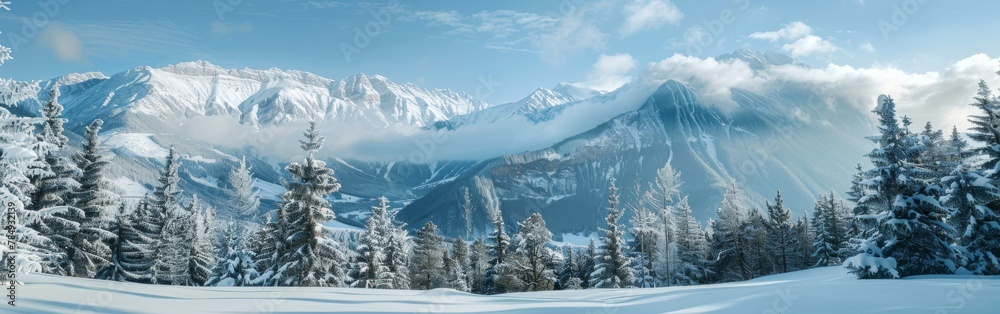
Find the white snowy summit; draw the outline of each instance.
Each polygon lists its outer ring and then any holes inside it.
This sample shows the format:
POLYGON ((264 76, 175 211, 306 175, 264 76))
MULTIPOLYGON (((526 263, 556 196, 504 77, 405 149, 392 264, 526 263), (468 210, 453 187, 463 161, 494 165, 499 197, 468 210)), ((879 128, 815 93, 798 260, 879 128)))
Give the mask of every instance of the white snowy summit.
MULTIPOLYGON (((63 91, 61 100, 71 121, 81 122, 99 118, 109 120, 111 127, 145 128, 150 122, 171 123, 196 116, 226 115, 238 118, 243 124, 272 125, 298 120, 331 120, 364 123, 380 128, 399 123, 417 126, 425 126, 437 121, 487 108, 490 105, 467 94, 444 89, 424 89, 410 83, 398 84, 382 76, 360 74, 340 80, 326 78, 307 72, 272 68, 267 70, 241 69, 226 69, 204 61, 195 61, 176 64, 160 68, 140 67, 107 77, 99 73, 73 74, 55 79, 63 91)), ((35 108, 47 96, 40 92, 38 98, 25 101, 28 108, 35 108)), ((38 83, 44 87, 51 86, 52 81, 38 83)))

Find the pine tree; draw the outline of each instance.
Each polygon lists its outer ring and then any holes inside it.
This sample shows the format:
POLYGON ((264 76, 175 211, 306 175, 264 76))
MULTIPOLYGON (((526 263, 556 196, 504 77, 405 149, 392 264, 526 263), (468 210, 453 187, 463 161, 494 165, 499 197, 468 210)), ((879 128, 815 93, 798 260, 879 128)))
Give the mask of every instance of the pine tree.
POLYGON ((494 230, 489 239, 488 250, 489 258, 488 267, 484 275, 483 284, 483 294, 495 294, 506 293, 510 287, 504 285, 511 280, 506 280, 502 277, 511 275, 511 268, 508 262, 508 250, 510 246, 510 239, 507 235, 501 213, 495 213, 494 218, 494 230))
POLYGON ((968 150, 969 146, 954 128, 948 144, 949 149, 958 166, 946 177, 942 179, 942 184, 946 191, 940 200, 949 211, 951 216, 949 220, 955 231, 953 247, 960 252, 960 264, 966 271, 979 275, 1000 275, 1000 220, 996 210, 1000 207, 1000 188, 996 187, 1000 176, 997 172, 999 154, 993 149, 1000 140, 1000 120, 997 103, 986 84, 981 81, 979 85, 979 92, 972 105, 981 111, 981 115, 973 116, 969 120, 973 125, 969 137, 986 145, 968 150), (986 157, 987 161, 977 168, 970 159, 977 155, 986 157))
POLYGON ((240 161, 239 167, 232 169, 229 175, 229 181, 231 188, 226 191, 229 197, 230 203, 234 212, 239 218, 249 220, 254 220, 258 212, 260 205, 260 198, 258 190, 255 186, 256 180, 251 173, 251 168, 247 166, 245 155, 240 161))
POLYGON ((973 140, 984 145, 973 148, 972 152, 986 157, 986 161, 980 165, 980 169, 984 170, 993 170, 991 178, 995 180, 1000 176, 1000 172, 996 171, 1000 162, 1000 149, 996 149, 1000 143, 1000 106, 997 106, 995 99, 990 89, 986 83, 981 80, 977 94, 971 106, 975 107, 980 111, 979 115, 970 116, 969 121, 972 125, 968 136, 973 140))
POLYGON ((180 206, 181 191, 179 187, 179 169, 180 165, 175 147, 171 147, 165 160, 165 165, 158 181, 160 185, 154 189, 151 207, 155 217, 161 217, 158 221, 161 225, 153 227, 159 231, 152 274, 152 283, 159 284, 180 285, 184 283, 189 276, 185 272, 187 267, 182 258, 187 252, 184 248, 185 243, 190 227, 186 218, 188 213, 180 206))
POLYGON ((388 244, 385 249, 386 258, 385 263, 388 269, 389 279, 394 289, 410 289, 410 279, 409 275, 410 263, 408 252, 409 243, 408 240, 408 234, 404 224, 396 222, 394 214, 390 213, 389 220, 394 226, 388 235, 387 242, 388 244))
POLYGON ((523 263, 521 267, 526 291, 541 291, 554 289, 556 280, 554 270, 552 266, 554 252, 547 247, 552 238, 552 234, 547 228, 544 220, 540 214, 534 213, 523 222, 519 224, 519 229, 516 238, 517 242, 515 246, 517 249, 516 254, 520 256, 523 263))
POLYGON ((655 241, 658 245, 654 252, 658 255, 655 272, 666 285, 670 285, 677 280, 671 276, 677 272, 672 267, 676 260, 671 254, 671 244, 675 242, 673 219, 671 215, 675 200, 679 197, 681 184, 680 173, 675 171, 669 164, 665 164, 662 168, 658 169, 654 181, 650 187, 649 192, 643 195, 643 200, 653 212, 658 213, 660 220, 659 226, 660 230, 656 233, 660 237, 655 241))
POLYGON ((881 135, 870 138, 880 146, 868 154, 875 168, 866 175, 869 190, 874 191, 872 195, 867 195, 861 201, 873 214, 858 217, 869 221, 875 226, 863 234, 865 238, 858 241, 858 254, 846 261, 845 266, 860 278, 896 278, 909 275, 949 273, 954 271, 955 252, 948 246, 951 229, 944 221, 948 213, 938 202, 935 194, 940 190, 929 176, 930 172, 921 166, 919 158, 922 148, 917 141, 917 137, 908 130, 909 120, 904 117, 903 121, 904 127, 900 127, 895 115, 895 105, 891 98, 879 97, 880 105, 874 111, 879 117, 881 135))
POLYGON ((590 238, 587 249, 580 260, 580 268, 579 273, 582 284, 584 288, 592 288, 591 282, 592 276, 596 269, 596 262, 598 258, 597 246, 593 238, 590 238))
POLYGON ((608 206, 608 214, 606 218, 607 227, 601 229, 604 234, 602 238, 601 251, 595 262, 595 270, 591 277, 591 286, 597 288, 623 288, 632 287, 634 280, 631 267, 631 262, 628 257, 623 237, 624 232, 618 222, 623 214, 618 208, 618 189, 615 184, 616 180, 612 179, 609 187, 608 206))
POLYGON ((470 251, 470 261, 469 272, 471 292, 479 294, 485 294, 483 285, 486 272, 489 265, 489 256, 486 244, 482 239, 476 239, 471 246, 470 251))
POLYGON ((798 269, 795 262, 802 258, 796 254, 799 252, 799 240, 794 228, 794 224, 789 210, 783 206, 783 201, 779 190, 773 204, 767 203, 766 206, 769 218, 767 226, 768 230, 768 242, 769 250, 773 255, 779 272, 784 273, 798 269))
POLYGON ((754 278, 754 272, 749 254, 749 240, 743 230, 745 223, 743 216, 747 209, 742 200, 742 193, 733 183, 728 189, 717 213, 717 219, 712 221, 710 225, 713 232, 711 248, 717 258, 712 262, 716 273, 720 276, 722 281, 735 281, 748 280, 754 278))
POLYGON ((816 264, 815 260, 811 258, 813 250, 813 245, 815 242, 815 232, 812 226, 807 213, 806 213, 795 223, 795 230, 800 239, 799 254, 801 258, 797 262, 798 267, 801 269, 806 269, 815 266, 816 264))
POLYGON ((743 232, 748 245, 747 250, 749 256, 750 266, 754 277, 758 277, 773 274, 777 272, 775 261, 768 251, 767 243, 768 235, 768 222, 758 208, 752 208, 748 213, 747 218, 739 229, 743 232))
POLYGON ((381 197, 378 205, 372 207, 372 212, 365 224, 365 231, 361 237, 361 242, 356 250, 357 256, 350 274, 353 280, 351 287, 369 288, 392 289, 392 285, 389 270, 385 263, 386 257, 385 250, 390 244, 388 243, 389 233, 392 232, 389 219, 389 203, 387 198, 381 197))
POLYGON ((197 201, 191 204, 189 211, 189 224, 194 227, 190 229, 188 237, 191 240, 188 245, 188 253, 186 258, 190 279, 184 284, 191 286, 203 286, 208 282, 212 275, 212 268, 215 263, 215 246, 214 242, 215 236, 214 209, 210 206, 203 206, 197 201))
POLYGON ((259 275, 255 267, 253 252, 247 248, 247 231, 240 232, 239 230, 246 230, 237 226, 237 222, 233 221, 229 221, 223 231, 223 239, 221 257, 212 269, 212 275, 206 283, 205 286, 252 286, 254 281, 259 275))
POLYGON ((704 257, 707 249, 707 243, 699 221, 694 218, 686 196, 677 203, 673 216, 674 220, 673 224, 676 226, 676 238, 677 264, 673 267, 674 273, 671 277, 676 285, 692 285, 706 283, 708 274, 705 266, 707 262, 704 257))
POLYGON ((82 277, 93 278, 100 269, 111 264, 112 251, 110 246, 117 241, 117 235, 111 231, 118 207, 119 195, 113 191, 112 184, 104 177, 105 167, 111 162, 101 149, 98 134, 104 122, 98 119, 94 121, 86 129, 86 140, 83 144, 83 151, 76 156, 77 167, 83 171, 79 189, 71 194, 76 207, 81 209, 85 213, 79 231, 73 239, 74 246, 80 250, 69 256, 74 265, 71 275, 82 277))
POLYGON ((151 198, 147 195, 129 214, 121 212, 119 221, 119 237, 117 253, 118 266, 113 274, 108 274, 107 279, 143 283, 153 283, 153 268, 156 263, 157 251, 159 244, 160 234, 163 222, 163 217, 153 207, 151 198))
POLYGON ((579 266, 573 248, 567 244, 562 247, 562 252, 564 257, 558 273, 558 278, 559 288, 562 290, 575 290, 582 289, 582 281, 579 274, 579 266))
POLYGON ((412 288, 424 290, 428 290, 445 286, 444 262, 442 250, 442 244, 443 240, 438 233, 436 225, 431 222, 427 222, 418 232, 413 251, 413 256, 411 260, 411 273, 410 275, 412 288))
POLYGON ((660 217, 647 209, 640 205, 635 207, 633 216, 630 219, 630 224, 629 231, 631 235, 630 249, 633 253, 633 257, 636 277, 636 281, 633 286, 644 288, 659 286, 656 280, 657 275, 654 264, 661 251, 657 242, 673 237, 663 237, 660 217))
POLYGON ((59 92, 57 84, 50 91, 50 99, 42 109, 42 116, 45 120, 42 126, 42 131, 37 137, 39 142, 34 145, 34 150, 38 157, 37 161, 33 163, 29 172, 29 178, 34 188, 31 201, 32 210, 39 210, 50 207, 67 205, 71 204, 70 193, 80 188, 80 184, 77 180, 82 174, 79 168, 63 155, 63 150, 68 142, 68 138, 64 134, 62 112, 62 107, 58 102, 59 92))
POLYGON ((469 266, 470 262, 469 255, 469 245, 460 237, 455 239, 452 246, 452 258, 454 261, 454 265, 448 276, 448 286, 453 289, 460 291, 467 292, 471 291, 470 287, 469 266))
POLYGON ((339 244, 331 238, 329 229, 322 224, 336 218, 326 197, 339 190, 340 185, 334 177, 334 171, 326 166, 325 162, 315 159, 313 155, 323 144, 323 138, 316 129, 316 123, 312 122, 305 136, 307 140, 301 142, 303 147, 309 154, 303 163, 293 162, 284 168, 294 178, 284 184, 287 191, 282 196, 276 224, 281 238, 277 241, 274 268, 269 272, 271 284, 282 286, 328 286, 339 287, 344 286, 347 279, 344 268, 347 262, 339 244))

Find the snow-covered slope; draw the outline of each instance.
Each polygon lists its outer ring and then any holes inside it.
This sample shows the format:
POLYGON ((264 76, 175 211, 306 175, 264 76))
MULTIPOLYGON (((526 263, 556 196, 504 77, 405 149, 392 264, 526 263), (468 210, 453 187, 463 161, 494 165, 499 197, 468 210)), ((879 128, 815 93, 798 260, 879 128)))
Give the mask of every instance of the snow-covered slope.
POLYGON ((952 276, 928 276, 894 280, 858 280, 840 267, 827 267, 759 278, 752 281, 697 286, 639 289, 605 289, 519 293, 489 296, 467 294, 447 289, 424 291, 334 288, 254 287, 191 287, 146 285, 33 274, 22 277, 26 285, 19 287, 16 307, 4 306, 3 313, 293 313, 316 312, 361 313, 814 313, 995 313, 1000 306, 1000 278, 983 278, 952 276))

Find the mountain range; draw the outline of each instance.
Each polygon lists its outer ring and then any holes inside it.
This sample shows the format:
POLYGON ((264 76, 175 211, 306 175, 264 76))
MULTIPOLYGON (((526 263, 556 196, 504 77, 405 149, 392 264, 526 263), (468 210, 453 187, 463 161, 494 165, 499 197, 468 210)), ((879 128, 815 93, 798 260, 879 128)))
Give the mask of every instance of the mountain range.
MULTIPOLYGON (((104 143, 117 155, 111 176, 127 195, 138 197, 152 188, 168 147, 175 146, 183 157, 182 188, 218 206, 222 215, 226 215, 224 188, 228 169, 245 154, 253 167, 268 208, 277 200, 284 161, 249 147, 213 144, 177 131, 193 118, 228 117, 251 131, 317 120, 321 126, 347 123, 362 130, 389 130, 401 125, 430 132, 460 132, 467 128, 518 122, 555 129, 572 119, 567 113, 599 108, 598 124, 582 126, 583 132, 555 141, 545 148, 526 147, 514 153, 482 158, 458 158, 451 160, 396 161, 332 154, 324 157, 344 187, 332 200, 341 222, 358 226, 376 197, 385 195, 391 199, 400 219, 414 227, 433 220, 449 236, 486 232, 493 202, 499 202, 502 215, 511 225, 534 212, 542 212, 555 234, 593 232, 603 221, 609 179, 617 178, 624 204, 635 200, 634 189, 649 187, 656 170, 668 163, 682 173, 683 188, 700 220, 712 218, 725 186, 735 181, 745 190, 748 198, 759 204, 780 189, 794 212, 809 211, 816 194, 845 189, 854 164, 868 147, 862 136, 872 131, 867 114, 851 108, 831 108, 815 100, 811 91, 790 87, 761 94, 734 88, 731 97, 740 107, 728 110, 704 103, 681 79, 658 82, 634 82, 606 94, 574 84, 560 83, 551 89, 539 88, 517 102, 492 105, 467 94, 445 89, 424 89, 410 83, 398 84, 382 76, 359 74, 339 80, 325 78, 307 72, 278 70, 226 69, 200 60, 159 68, 141 67, 108 76, 100 73, 72 74, 36 83, 40 93, 16 105, 21 112, 34 113, 48 98, 48 89, 58 83, 69 132, 82 133, 83 127, 96 117, 105 120, 104 143), (467 230, 460 205, 461 192, 468 188, 476 206, 469 220, 474 230, 467 230)), ((756 70, 784 64, 804 65, 782 54, 740 51, 718 57, 722 60, 742 60, 756 70)), ((533 136, 534 130, 505 129, 512 138, 533 136)), ((278 134, 289 137, 270 140, 297 142, 300 133, 278 134)))

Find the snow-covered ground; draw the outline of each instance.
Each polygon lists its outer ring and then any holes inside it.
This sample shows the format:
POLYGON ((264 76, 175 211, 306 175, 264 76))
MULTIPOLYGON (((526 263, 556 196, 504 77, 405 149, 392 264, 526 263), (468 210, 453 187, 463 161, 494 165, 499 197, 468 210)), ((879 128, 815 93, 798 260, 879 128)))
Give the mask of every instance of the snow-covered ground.
POLYGON ((154 286, 33 274, 22 276, 26 284, 18 289, 16 307, 4 307, 2 313, 277 313, 304 312, 399 313, 429 312, 442 313, 808 313, 996 313, 1000 307, 1000 278, 984 278, 949 276, 928 276, 898 280, 857 280, 839 267, 827 267, 765 277, 745 282, 697 286, 664 288, 535 292, 490 296, 473 295, 446 289, 425 291, 373 290, 343 288, 201 287, 154 286))
POLYGON ((104 139, 103 144, 108 147, 118 149, 122 149, 136 156, 159 159, 165 158, 169 152, 167 149, 162 147, 150 138, 154 134, 146 133, 114 133, 104 139))

